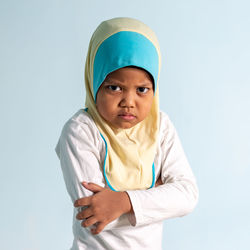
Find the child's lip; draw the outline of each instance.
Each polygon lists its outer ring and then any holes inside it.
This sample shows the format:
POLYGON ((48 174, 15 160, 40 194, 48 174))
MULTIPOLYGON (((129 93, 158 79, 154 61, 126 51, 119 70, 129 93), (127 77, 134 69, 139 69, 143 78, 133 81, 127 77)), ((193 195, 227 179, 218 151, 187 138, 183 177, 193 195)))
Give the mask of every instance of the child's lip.
POLYGON ((121 117, 126 120, 133 120, 136 116, 134 114, 128 113, 125 112, 125 113, 118 114, 119 117, 121 117))
POLYGON ((122 116, 134 116, 135 118, 135 115, 131 113, 124 112, 117 115, 122 116))

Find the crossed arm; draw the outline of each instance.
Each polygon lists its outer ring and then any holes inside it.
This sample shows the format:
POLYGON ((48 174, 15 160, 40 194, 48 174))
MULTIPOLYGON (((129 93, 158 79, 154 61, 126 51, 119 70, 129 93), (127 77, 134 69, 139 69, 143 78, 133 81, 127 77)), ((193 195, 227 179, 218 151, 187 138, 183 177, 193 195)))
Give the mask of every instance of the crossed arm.
POLYGON ((119 224, 122 221, 133 226, 145 225, 170 218, 179 217, 190 213, 196 205, 198 198, 198 191, 194 177, 184 154, 178 137, 171 123, 167 122, 168 126, 162 134, 161 153, 158 157, 161 163, 159 171, 161 175, 157 183, 158 187, 145 190, 132 190, 125 192, 115 192, 104 187, 105 185, 100 167, 100 152, 93 139, 93 131, 90 130, 90 126, 73 122, 67 125, 63 131, 56 150, 61 162, 62 169, 67 189, 69 194, 76 207, 83 207, 84 211, 77 213, 77 219, 82 221, 82 226, 90 228, 93 234, 97 234, 106 229, 119 227, 126 224, 119 224), (121 218, 123 214, 128 214, 126 221, 121 218))
MULTIPOLYGON (((95 224, 98 225, 90 230, 92 234, 97 234, 101 232, 107 224, 116 219, 122 215, 128 213, 133 213, 133 210, 130 199, 128 195, 125 191, 121 192, 115 192, 108 188, 104 188, 94 183, 82 182, 83 187, 94 193, 92 196, 81 198, 75 201, 74 206, 77 207, 85 207, 87 208, 77 214, 76 219, 83 220, 81 224, 83 227, 87 227, 91 226, 95 224)), ((157 186, 162 184, 161 178, 158 178, 156 185, 157 186)))

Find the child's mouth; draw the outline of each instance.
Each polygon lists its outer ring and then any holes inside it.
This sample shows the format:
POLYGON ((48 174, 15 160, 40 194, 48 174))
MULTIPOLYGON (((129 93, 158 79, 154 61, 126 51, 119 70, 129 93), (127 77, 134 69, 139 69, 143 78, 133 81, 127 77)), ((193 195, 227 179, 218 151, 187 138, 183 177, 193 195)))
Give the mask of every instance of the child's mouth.
POLYGON ((135 119, 135 116, 131 114, 122 114, 118 115, 118 116, 125 120, 129 121, 135 119))

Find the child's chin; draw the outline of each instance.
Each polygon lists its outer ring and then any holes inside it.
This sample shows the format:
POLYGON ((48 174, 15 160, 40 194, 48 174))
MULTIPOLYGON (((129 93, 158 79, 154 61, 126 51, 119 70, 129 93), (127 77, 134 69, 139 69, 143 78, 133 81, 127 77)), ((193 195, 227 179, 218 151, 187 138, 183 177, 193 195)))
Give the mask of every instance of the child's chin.
POLYGON ((123 124, 119 124, 119 128, 124 129, 129 129, 135 126, 137 123, 121 123, 123 124))
POLYGON ((126 122, 121 122, 123 123, 110 124, 111 126, 117 129, 127 129, 131 128, 137 124, 126 122))

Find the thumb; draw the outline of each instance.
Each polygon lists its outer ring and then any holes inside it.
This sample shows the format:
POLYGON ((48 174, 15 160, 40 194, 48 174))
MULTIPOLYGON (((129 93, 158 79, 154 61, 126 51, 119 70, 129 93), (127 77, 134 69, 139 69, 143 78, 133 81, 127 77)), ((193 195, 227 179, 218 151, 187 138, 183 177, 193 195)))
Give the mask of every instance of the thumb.
POLYGON ((98 192, 99 192, 104 189, 104 188, 96 184, 91 182, 87 183, 88 182, 82 182, 81 185, 82 183, 83 187, 95 193, 98 192))

